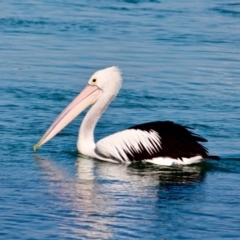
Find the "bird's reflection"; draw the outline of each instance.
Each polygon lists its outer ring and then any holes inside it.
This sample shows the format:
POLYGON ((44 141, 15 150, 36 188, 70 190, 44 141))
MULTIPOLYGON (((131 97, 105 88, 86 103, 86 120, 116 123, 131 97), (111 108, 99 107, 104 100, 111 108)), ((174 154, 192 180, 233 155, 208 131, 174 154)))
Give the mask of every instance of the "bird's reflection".
POLYGON ((98 239, 112 238, 113 236, 110 229, 107 226, 105 218, 101 216, 98 210, 98 204, 96 204, 98 197, 97 188, 95 187, 96 183, 93 170, 93 162, 88 160, 82 165, 80 169, 77 167, 77 177, 66 177, 66 175, 57 165, 55 161, 35 155, 34 158, 41 168, 42 170, 42 174, 48 182, 51 195, 58 200, 62 207, 62 211, 64 212, 62 219, 63 223, 61 227, 63 237, 69 237, 76 234, 84 238, 89 239, 97 238, 98 239), (71 224, 64 224, 64 217, 67 211, 71 214, 75 214, 75 218, 71 218, 71 224), (81 173, 79 175, 79 169, 81 173))
POLYGON ((72 211, 79 216, 75 220, 77 223, 71 226, 73 232, 76 232, 87 238, 112 238, 113 236, 111 225, 113 222, 109 223, 109 216, 114 217, 118 211, 127 207, 132 209, 136 207, 132 202, 141 199, 151 199, 153 205, 162 200, 167 200, 176 199, 176 195, 171 188, 175 186, 181 186, 185 188, 189 186, 195 186, 203 180, 206 173, 209 169, 210 165, 206 164, 204 165, 173 167, 161 167, 148 164, 137 164, 127 165, 115 164, 89 159, 78 155, 75 166, 75 175, 68 178, 59 167, 56 161, 43 158, 36 155, 34 158, 41 167, 44 176, 48 182, 51 193, 65 204, 70 211, 72 211))

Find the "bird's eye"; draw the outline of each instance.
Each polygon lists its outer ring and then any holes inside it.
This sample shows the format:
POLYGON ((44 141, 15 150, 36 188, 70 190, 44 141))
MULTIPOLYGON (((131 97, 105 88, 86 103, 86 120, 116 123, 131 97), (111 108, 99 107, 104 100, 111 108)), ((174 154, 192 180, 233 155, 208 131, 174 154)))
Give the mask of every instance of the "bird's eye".
POLYGON ((95 79, 93 79, 92 82, 94 83, 98 80, 95 79))

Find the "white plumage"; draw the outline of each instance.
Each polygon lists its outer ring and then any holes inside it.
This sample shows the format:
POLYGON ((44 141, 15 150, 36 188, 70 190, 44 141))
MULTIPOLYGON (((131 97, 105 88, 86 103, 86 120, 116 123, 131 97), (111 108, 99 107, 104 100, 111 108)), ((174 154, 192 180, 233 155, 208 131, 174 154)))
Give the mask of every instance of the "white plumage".
POLYGON ((123 131, 116 133, 104 138, 97 142, 96 147, 96 152, 101 154, 108 158, 120 159, 124 162, 129 162, 129 157, 128 159, 127 153, 134 156, 134 152, 141 153, 141 144, 145 147, 149 154, 153 154, 156 153, 158 148, 161 147, 160 137, 156 131, 152 130, 150 132, 132 129, 128 129, 123 131))
POLYGON ((150 159, 145 160, 145 162, 154 163, 152 164, 168 166, 177 165, 187 165, 194 164, 208 160, 203 158, 202 156, 194 156, 194 157, 178 159, 176 159, 168 157, 161 157, 150 159))

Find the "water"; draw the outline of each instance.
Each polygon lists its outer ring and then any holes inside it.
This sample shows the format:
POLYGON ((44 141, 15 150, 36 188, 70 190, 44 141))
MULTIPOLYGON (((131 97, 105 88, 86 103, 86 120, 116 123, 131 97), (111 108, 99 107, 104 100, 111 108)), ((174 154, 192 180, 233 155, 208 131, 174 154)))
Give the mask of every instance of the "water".
POLYGON ((160 1, 116 0, 106 3, 95 0, 89 1, 20 1, 0 2, 1 11, 0 22, 0 69, 1 73, 0 128, 0 239, 183 239, 239 239, 240 210, 239 180, 240 170, 240 151, 239 147, 240 131, 239 79, 240 73, 240 37, 239 33, 240 5, 237 1, 160 1), (195 132, 202 135, 210 141, 206 145, 211 153, 221 156, 222 160, 193 166, 167 168, 149 165, 117 165, 85 158, 77 154, 76 143, 79 125, 84 114, 80 116, 57 136, 35 153, 32 149, 52 121, 85 85, 93 71, 112 65, 118 66, 122 69, 124 80, 123 88, 118 96, 101 119, 96 129, 96 139, 138 123, 159 120, 171 120, 195 128, 195 132))

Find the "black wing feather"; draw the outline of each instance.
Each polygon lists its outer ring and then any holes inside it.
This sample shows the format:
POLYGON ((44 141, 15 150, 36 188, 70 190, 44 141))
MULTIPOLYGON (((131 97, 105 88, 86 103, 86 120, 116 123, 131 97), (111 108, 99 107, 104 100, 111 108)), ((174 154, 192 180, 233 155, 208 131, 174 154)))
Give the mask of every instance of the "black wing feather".
POLYGON ((183 126, 170 121, 158 121, 156 122, 151 122, 138 125, 130 127, 129 129, 137 129, 150 132, 152 130, 156 131, 160 137, 161 146, 156 147, 154 152, 150 154, 144 146, 140 142, 140 147, 141 151, 138 153, 134 151, 134 154, 126 153, 130 161, 140 161, 145 159, 149 159, 159 157, 168 157, 177 159, 182 159, 183 157, 188 158, 196 156, 201 156, 204 158, 210 157, 207 149, 198 142, 206 142, 208 141, 201 136, 190 131, 192 128, 183 126))

